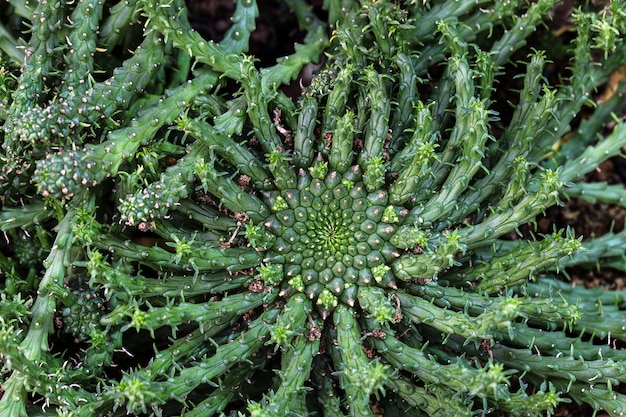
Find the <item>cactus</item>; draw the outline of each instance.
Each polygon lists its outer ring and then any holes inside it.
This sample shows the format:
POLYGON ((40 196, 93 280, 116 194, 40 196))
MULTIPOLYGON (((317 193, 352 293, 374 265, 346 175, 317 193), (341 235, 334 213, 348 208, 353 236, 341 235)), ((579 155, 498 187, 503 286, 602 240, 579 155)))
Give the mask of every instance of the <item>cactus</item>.
POLYGON ((571 41, 557 52, 555 34, 536 35, 557 1, 325 1, 319 10, 302 0, 285 1, 304 35, 291 54, 268 66, 260 65, 248 47, 260 11, 255 0, 236 0, 230 28, 220 42, 204 38, 191 27, 183 0, 141 0, 114 3, 86 1, 9 3, 14 19, 2 16, 2 120, 0 242, 0 353, 3 379, 0 417, 37 415, 272 416, 373 416, 379 406, 390 416, 552 415, 563 402, 574 401, 617 416, 626 412, 626 397, 621 392, 626 356, 618 344, 626 341, 625 292, 572 286, 566 279, 571 267, 624 269, 624 233, 612 231, 602 236, 580 236, 571 227, 541 233, 532 226, 539 215, 571 198, 624 206, 624 185, 587 181, 586 175, 611 158, 622 156, 626 138, 622 83, 607 101, 590 106, 591 96, 620 68, 626 56, 626 3, 618 1, 580 6, 571 16, 571 41), (283 89, 311 62, 321 64, 299 97, 289 97, 283 89), (568 70, 547 78, 548 61, 568 59, 568 70), (519 89, 502 99, 501 84, 519 79, 519 89), (29 32, 16 33, 15 17, 23 21, 29 32))

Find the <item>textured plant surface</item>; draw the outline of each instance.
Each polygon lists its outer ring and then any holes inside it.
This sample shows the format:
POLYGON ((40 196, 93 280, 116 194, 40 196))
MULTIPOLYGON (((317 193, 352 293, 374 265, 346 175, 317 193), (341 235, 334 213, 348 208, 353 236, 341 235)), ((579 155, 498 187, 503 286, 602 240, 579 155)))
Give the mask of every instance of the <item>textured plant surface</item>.
POLYGON ((263 69, 247 51, 258 13, 255 0, 236 0, 231 27, 219 42, 203 38, 190 27, 182 0, 48 1, 3 4, 0 116, 3 120, 0 181, 2 246, 1 256, 0 343, 3 383, 0 416, 213 416, 369 416, 375 404, 389 416, 475 416, 499 411, 508 417, 549 415, 560 402, 573 400, 618 417, 626 412, 626 398, 617 387, 626 377, 626 334, 625 293, 575 287, 558 278, 572 266, 626 269, 624 233, 581 238, 568 228, 544 235, 522 232, 540 213, 570 197, 624 205, 625 188, 581 180, 626 145, 622 84, 599 103, 592 98, 625 60, 626 3, 579 2, 566 33, 557 36, 543 27, 557 1, 326 1, 320 11, 299 0, 286 1, 304 36, 292 54, 263 69), (322 65, 299 97, 289 97, 283 90, 311 62, 322 65))

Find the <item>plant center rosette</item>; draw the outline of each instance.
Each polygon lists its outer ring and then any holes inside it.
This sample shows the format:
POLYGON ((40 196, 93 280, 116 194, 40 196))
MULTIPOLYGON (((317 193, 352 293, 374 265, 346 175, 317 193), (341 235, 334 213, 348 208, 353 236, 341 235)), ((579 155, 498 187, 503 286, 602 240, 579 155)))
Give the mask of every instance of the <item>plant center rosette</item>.
POLYGON ((284 285, 284 293, 302 292, 316 304, 324 317, 340 302, 354 307, 360 287, 379 286, 383 288, 396 288, 390 265, 392 260, 401 255, 390 240, 407 209, 390 205, 387 192, 383 190, 368 192, 362 180, 361 169, 355 165, 342 175, 335 171, 327 172, 326 163, 318 162, 313 172, 318 172, 316 177, 301 169, 298 175, 298 188, 268 194, 268 199, 274 212, 263 225, 274 236, 272 247, 267 251, 266 266, 261 267, 261 278, 267 285, 284 285))

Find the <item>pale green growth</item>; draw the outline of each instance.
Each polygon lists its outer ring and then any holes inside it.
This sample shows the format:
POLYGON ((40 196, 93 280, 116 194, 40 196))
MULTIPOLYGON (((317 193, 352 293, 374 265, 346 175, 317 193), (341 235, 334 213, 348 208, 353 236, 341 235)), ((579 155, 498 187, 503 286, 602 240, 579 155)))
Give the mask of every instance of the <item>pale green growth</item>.
POLYGON ((327 162, 318 161, 313 164, 309 169, 310 172, 312 177, 318 179, 324 179, 326 176, 328 172, 328 166, 327 162))
POLYGON ((375 266, 371 270, 375 280, 378 283, 382 282, 386 277, 388 273, 391 269, 392 268, 387 265, 383 264, 375 266))
POLYGON ((137 374, 125 374, 116 389, 120 396, 115 400, 117 408, 124 406, 129 414, 142 413, 148 413, 149 404, 158 397, 158 392, 149 380, 137 374))
POLYGON ((299 274, 289 280, 288 284, 297 291, 300 292, 304 292, 305 289, 304 282, 301 275, 299 274))
POLYGON ((346 178, 342 178, 341 184, 349 191, 354 187, 354 182, 346 178))
POLYGON ((368 313, 371 318, 375 319, 378 324, 382 326, 386 326, 397 321, 400 313, 397 300, 393 295, 388 295, 380 287, 359 287, 358 299, 361 306, 368 313))
POLYGON ((371 191, 375 190, 379 188, 384 184, 385 180, 385 166, 382 157, 378 156, 373 156, 366 161, 365 162, 366 168, 363 176, 363 180, 368 190, 371 191))
POLYGON ((353 389, 362 390, 365 396, 369 396, 373 394, 377 397, 379 397, 379 392, 385 395, 385 388, 389 375, 390 369, 389 365, 385 365, 378 360, 373 360, 367 370, 352 368, 345 368, 340 372, 353 382, 353 389))
POLYGON ((297 333, 291 329, 289 324, 284 325, 277 325, 270 327, 270 339, 271 343, 275 344, 276 351, 280 346, 286 346, 287 344, 297 333))
POLYGON ((259 245, 259 240, 261 237, 263 229, 260 225, 256 225, 252 222, 250 222, 245 225, 245 229, 244 233, 246 238, 248 241, 248 245, 256 249, 259 245))
POLYGON ((181 238, 174 234, 169 237, 174 241, 172 242, 166 242, 166 244, 174 249, 175 253, 172 260, 174 263, 178 264, 184 259, 188 258, 192 252, 195 237, 192 237, 188 242, 185 237, 181 238))
POLYGON ((72 228, 74 234, 77 240, 87 245, 91 243, 101 231, 101 225, 95 220, 95 210, 91 210, 86 207, 81 207, 77 209, 76 214, 72 228))
POLYGON ((285 210, 289 208, 288 204, 285 199, 281 196, 277 196, 272 207, 272 211, 277 212, 279 212, 285 210))
POLYGON ((396 247, 404 249, 413 248, 419 248, 423 250, 426 246, 431 236, 429 232, 422 228, 415 226, 406 227, 406 226, 399 229, 391 238, 391 243, 395 245, 396 247))
MULTIPOLYGON (((129 323, 126 327, 129 328, 134 328, 138 331, 141 329, 145 328, 145 323, 148 316, 146 312, 139 309, 139 307, 136 307, 130 316, 132 317, 129 323)), ((152 331, 154 329, 148 329, 152 331)))
POLYGON ((267 285, 276 285, 282 282, 284 275, 283 270, 281 265, 271 264, 265 264, 267 265, 262 265, 257 269, 259 274, 259 278, 267 285))
POLYGON ((284 152, 278 149, 274 149, 271 153, 267 154, 266 157, 268 161, 270 170, 274 170, 288 162, 288 159, 284 152))
POLYGON ((387 223, 397 223, 399 222, 399 218, 395 208, 392 206, 387 206, 384 211, 382 216, 381 221, 387 223))
POLYGON ((338 300, 336 296, 332 292, 325 288, 324 288, 319 295, 316 304, 320 306, 326 310, 330 310, 338 305, 338 300))

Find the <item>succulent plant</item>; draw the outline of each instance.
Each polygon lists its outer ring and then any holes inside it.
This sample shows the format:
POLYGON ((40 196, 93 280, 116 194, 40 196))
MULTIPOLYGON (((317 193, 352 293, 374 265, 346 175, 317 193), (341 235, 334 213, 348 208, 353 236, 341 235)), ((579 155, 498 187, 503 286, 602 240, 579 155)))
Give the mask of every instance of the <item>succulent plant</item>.
MULTIPOLYGON (((9 14, 25 21, 23 57, 9 34, 0 45, 6 61, 4 82, 0 228, 7 238, 0 261, 3 284, 0 302, 0 353, 5 377, 0 416, 55 414, 65 416, 153 415, 158 416, 370 416, 376 407, 393 416, 474 416, 500 412, 510 417, 551 415, 559 403, 573 400, 617 416, 626 413, 626 397, 617 389, 626 376, 625 292, 583 288, 567 283, 561 271, 604 264, 624 271, 624 233, 584 238, 568 228, 540 234, 531 227, 538 215, 572 197, 624 205, 625 187, 583 181, 602 161, 622 155, 625 139, 623 84, 603 103, 592 103, 591 97, 625 61, 625 2, 580 6, 571 16, 571 38, 536 36, 558 1, 325 1, 321 11, 300 0, 286 1, 305 36, 291 55, 263 68, 247 50, 259 11, 255 0, 236 0, 231 27, 220 42, 202 38, 191 26, 182 0, 135 0, 111 4, 85 0, 77 2, 9 3, 9 14), (320 66, 299 97, 289 97, 283 90, 311 62, 320 66), (546 64, 552 59, 569 60, 557 77, 548 77, 546 64), (504 80, 520 90, 500 92, 504 80), (34 246, 27 251, 24 239, 31 236, 34 246)), ((6 31, 23 29, 14 19, 5 19, 6 31)))

